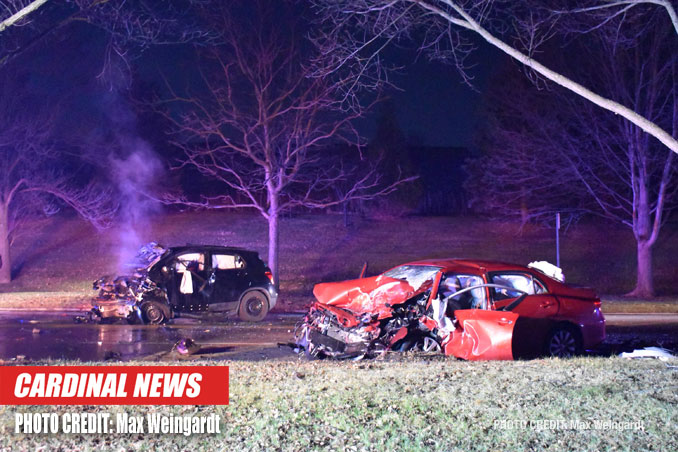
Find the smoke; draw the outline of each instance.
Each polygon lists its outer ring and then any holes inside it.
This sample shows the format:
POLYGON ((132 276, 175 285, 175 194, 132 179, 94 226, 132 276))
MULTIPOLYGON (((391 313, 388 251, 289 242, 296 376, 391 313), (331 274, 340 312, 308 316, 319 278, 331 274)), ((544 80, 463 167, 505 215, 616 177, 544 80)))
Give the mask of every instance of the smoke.
POLYGON ((137 114, 130 105, 128 87, 126 80, 112 80, 107 92, 103 93, 100 106, 109 123, 105 125, 104 135, 107 141, 109 178, 117 188, 118 199, 120 207, 117 222, 117 238, 112 250, 117 256, 117 265, 119 273, 126 273, 130 270, 129 266, 141 246, 154 239, 152 217, 161 211, 161 204, 153 197, 163 172, 163 165, 150 143, 140 136, 137 114))
POLYGON ((152 215, 160 212, 160 205, 152 196, 159 176, 162 171, 162 165, 149 143, 138 137, 129 136, 120 138, 120 149, 126 152, 127 156, 123 158, 111 157, 111 168, 114 173, 113 179, 117 185, 120 199, 120 207, 118 225, 119 231, 117 249, 118 269, 123 272, 132 261, 138 250, 144 244, 154 238, 149 236, 153 230, 151 219, 152 215))

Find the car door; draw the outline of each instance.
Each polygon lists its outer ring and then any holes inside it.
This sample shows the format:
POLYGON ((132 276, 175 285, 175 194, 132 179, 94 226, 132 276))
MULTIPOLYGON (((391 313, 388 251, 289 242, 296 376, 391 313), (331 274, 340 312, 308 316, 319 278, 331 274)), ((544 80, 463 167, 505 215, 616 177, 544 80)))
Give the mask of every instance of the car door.
POLYGON ((559 306, 556 297, 548 293, 544 284, 528 272, 514 271, 516 272, 493 272, 488 275, 488 279, 491 283, 508 287, 510 289, 491 288, 490 293, 496 310, 507 309, 524 317, 541 319, 555 316, 558 312, 559 306), (526 294, 523 299, 517 300, 522 294, 526 294))
POLYGON ((211 266, 214 282, 214 290, 211 299, 210 310, 221 311, 236 309, 241 295, 247 287, 242 287, 245 282, 246 263, 240 254, 223 251, 215 251, 211 253, 211 266))
POLYGON ((557 315, 559 308, 558 298, 548 292, 545 285, 537 278, 530 273, 522 271, 491 272, 487 277, 492 283, 517 289, 513 291, 509 289, 503 290, 494 287, 490 292, 496 310, 507 310, 520 315, 513 332, 513 355, 517 358, 531 358, 537 356, 542 350, 543 344, 553 325, 553 317, 557 315))
POLYGON ((172 306, 178 310, 188 312, 202 311, 206 310, 209 303, 209 298, 211 294, 211 289, 208 271, 206 267, 206 257, 205 253, 194 251, 188 251, 177 255, 172 260, 170 266, 170 270, 172 274, 170 285, 171 290, 169 294, 172 306))
POLYGON ((519 315, 509 311, 495 311, 479 309, 466 309, 455 311, 457 327, 444 341, 442 345, 445 354, 468 360, 513 360, 512 343, 513 330, 519 315))

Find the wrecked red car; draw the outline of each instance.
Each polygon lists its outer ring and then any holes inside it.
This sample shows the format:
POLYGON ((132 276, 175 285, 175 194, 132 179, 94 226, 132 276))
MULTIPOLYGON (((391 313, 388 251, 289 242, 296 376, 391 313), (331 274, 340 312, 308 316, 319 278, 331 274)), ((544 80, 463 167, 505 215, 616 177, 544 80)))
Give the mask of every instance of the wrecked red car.
POLYGON ((600 309, 600 300, 593 290, 565 284, 560 269, 543 261, 525 266, 489 261, 457 259, 440 259, 412 262, 396 267, 377 276, 341 282, 317 284, 314 289, 316 301, 295 333, 297 346, 311 357, 348 358, 372 357, 388 350, 404 351, 408 350, 439 351, 465 360, 506 360, 546 355, 561 357, 572 356, 601 342, 605 336, 605 320, 600 309))

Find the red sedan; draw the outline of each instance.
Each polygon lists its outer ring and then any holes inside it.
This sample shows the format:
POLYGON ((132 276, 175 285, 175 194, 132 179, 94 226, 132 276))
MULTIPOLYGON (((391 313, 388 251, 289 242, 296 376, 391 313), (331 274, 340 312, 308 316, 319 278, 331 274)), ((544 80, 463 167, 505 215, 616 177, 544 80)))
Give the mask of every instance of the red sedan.
POLYGON ((352 358, 375 355, 387 350, 421 349, 425 351, 440 350, 446 354, 469 360, 510 359, 544 354, 562 357, 571 356, 600 343, 605 338, 605 321, 600 309, 600 300, 593 290, 566 285, 551 264, 523 266, 498 262, 460 259, 435 259, 406 263, 377 276, 341 282, 317 284, 314 289, 316 301, 297 331, 297 343, 307 354, 317 357, 352 358))

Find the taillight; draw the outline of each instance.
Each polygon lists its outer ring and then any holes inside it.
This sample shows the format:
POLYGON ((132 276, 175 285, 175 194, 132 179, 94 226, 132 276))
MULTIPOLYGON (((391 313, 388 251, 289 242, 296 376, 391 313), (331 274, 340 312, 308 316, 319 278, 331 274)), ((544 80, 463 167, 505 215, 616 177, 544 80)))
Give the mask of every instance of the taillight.
POLYGON ((268 271, 266 271, 265 274, 266 278, 267 276, 271 283, 271 284, 275 284, 272 272, 268 271))
POLYGON ((602 303, 600 302, 602 301, 595 301, 594 304, 595 308, 600 308, 602 303))

